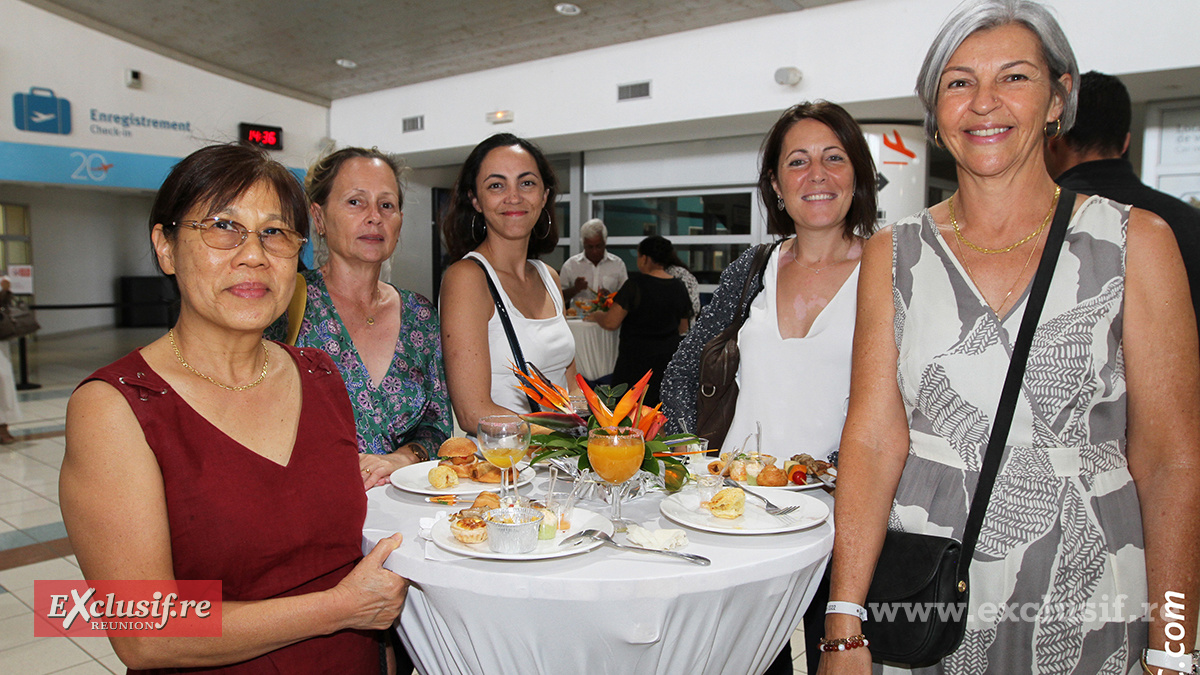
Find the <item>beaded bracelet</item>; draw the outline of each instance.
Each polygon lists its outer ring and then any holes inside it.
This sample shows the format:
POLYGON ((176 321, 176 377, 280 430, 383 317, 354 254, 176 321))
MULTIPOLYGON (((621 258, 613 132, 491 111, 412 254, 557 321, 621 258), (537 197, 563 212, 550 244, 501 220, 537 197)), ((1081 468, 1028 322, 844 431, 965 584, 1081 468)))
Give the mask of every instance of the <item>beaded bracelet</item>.
POLYGON ((819 643, 819 651, 824 652, 843 651, 856 648, 869 646, 869 641, 863 633, 843 638, 833 639, 820 638, 819 643))

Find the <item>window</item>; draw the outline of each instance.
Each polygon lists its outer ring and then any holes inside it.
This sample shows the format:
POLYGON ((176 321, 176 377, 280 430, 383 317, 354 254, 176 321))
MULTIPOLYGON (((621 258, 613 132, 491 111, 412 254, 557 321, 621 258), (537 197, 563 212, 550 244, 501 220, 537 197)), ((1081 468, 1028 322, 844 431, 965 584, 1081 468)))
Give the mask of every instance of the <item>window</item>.
POLYGON ((666 237, 718 235, 751 235, 751 193, 738 193, 602 199, 593 202, 593 216, 604 220, 610 237, 629 236, 644 237, 656 234, 666 237))
POLYGON ((22 205, 0 204, 0 270, 7 270, 8 266, 14 264, 31 264, 31 241, 28 208, 22 205))
POLYGON ((647 236, 658 234, 670 239, 680 260, 693 272, 704 291, 711 292, 715 287, 724 268, 755 243, 753 232, 764 227, 755 224, 754 191, 747 187, 739 191, 725 192, 702 192, 692 191, 653 195, 618 195, 592 198, 592 216, 604 220, 609 233, 608 250, 623 259, 631 271, 636 269, 636 247, 647 236))

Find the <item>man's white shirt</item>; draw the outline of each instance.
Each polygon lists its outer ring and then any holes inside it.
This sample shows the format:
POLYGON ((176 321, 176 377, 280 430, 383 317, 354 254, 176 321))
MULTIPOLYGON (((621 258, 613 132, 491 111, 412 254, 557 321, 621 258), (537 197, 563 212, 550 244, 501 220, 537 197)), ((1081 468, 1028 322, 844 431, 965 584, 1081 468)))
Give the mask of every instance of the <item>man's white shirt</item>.
POLYGON ((565 289, 572 287, 576 279, 582 277, 587 280, 589 290, 595 292, 602 288, 610 292, 616 292, 628 278, 628 272, 624 262, 618 256, 606 251, 598 266, 587 259, 584 251, 572 256, 565 261, 560 272, 560 284, 565 289))

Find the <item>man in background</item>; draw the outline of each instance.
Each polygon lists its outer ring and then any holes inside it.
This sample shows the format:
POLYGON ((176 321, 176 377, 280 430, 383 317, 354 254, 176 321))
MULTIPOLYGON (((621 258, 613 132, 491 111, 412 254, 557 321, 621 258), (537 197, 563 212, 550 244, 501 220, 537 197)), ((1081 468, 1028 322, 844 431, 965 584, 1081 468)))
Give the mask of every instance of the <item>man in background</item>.
POLYGON ((564 300, 568 302, 578 293, 587 290, 594 294, 599 291, 614 292, 620 288, 628 278, 628 274, 625 263, 618 257, 606 251, 607 230, 605 224, 599 219, 591 219, 583 224, 579 231, 584 249, 581 253, 572 256, 565 261, 560 272, 560 283, 562 284, 564 300))
POLYGON ((1182 254, 1200 327, 1200 211, 1175 197, 1156 190, 1142 183, 1124 155, 1130 143, 1131 99, 1125 87, 1118 78, 1092 71, 1082 75, 1079 90, 1079 106, 1075 124, 1063 137, 1051 137, 1046 144, 1046 159, 1049 172, 1060 186, 1086 195, 1098 195, 1153 212, 1167 222, 1173 231, 1182 254))

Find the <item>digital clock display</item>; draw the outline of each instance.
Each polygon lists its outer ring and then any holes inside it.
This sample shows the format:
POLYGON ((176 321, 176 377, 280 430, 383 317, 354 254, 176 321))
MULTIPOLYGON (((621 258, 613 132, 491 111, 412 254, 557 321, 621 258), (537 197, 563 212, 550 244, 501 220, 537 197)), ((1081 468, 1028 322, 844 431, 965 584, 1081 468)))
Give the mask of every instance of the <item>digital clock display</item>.
POLYGON ((283 128, 246 123, 239 123, 239 138, 241 142, 271 150, 283 150, 282 138, 283 128))

